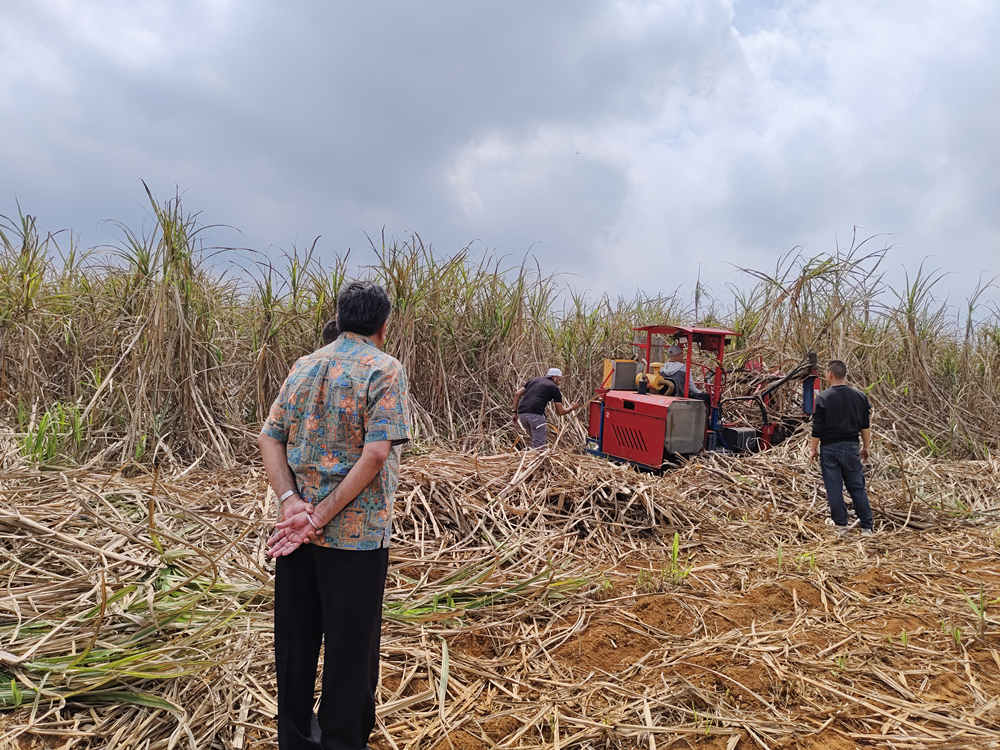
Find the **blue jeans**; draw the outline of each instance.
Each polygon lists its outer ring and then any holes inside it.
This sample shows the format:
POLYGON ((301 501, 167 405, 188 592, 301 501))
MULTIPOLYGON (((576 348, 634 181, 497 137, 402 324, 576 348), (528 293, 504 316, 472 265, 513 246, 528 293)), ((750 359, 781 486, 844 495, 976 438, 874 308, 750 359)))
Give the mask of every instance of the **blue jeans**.
POLYGON ((865 479, 859 453, 859 444, 855 441, 834 443, 822 445, 820 451, 820 465, 832 519, 837 526, 846 526, 848 522, 847 509, 843 499, 843 488, 845 484, 853 502, 854 510, 858 517, 862 528, 871 529, 873 525, 872 513, 865 487, 865 479))

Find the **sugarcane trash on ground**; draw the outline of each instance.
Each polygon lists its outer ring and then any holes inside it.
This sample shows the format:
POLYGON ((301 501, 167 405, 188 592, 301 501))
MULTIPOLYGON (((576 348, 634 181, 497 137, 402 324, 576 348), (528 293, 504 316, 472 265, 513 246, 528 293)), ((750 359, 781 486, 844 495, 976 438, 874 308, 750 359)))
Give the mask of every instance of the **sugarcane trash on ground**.
MULTIPOLYGON (((660 477, 557 450, 481 456, 435 450, 404 461, 385 610, 384 657, 374 748, 647 746, 817 748, 954 746, 993 747, 1000 741, 1000 578, 995 497, 1000 461, 931 461, 889 435, 871 472, 872 498, 883 528, 873 541, 830 545, 822 488, 803 450, 804 433, 769 452, 743 457, 708 454, 660 477)), ((18 747, 98 748, 141 735, 154 747, 273 747, 274 686, 270 652, 271 577, 262 544, 273 510, 260 470, 198 471, 175 477, 81 469, 55 473, 18 466, 0 479, 3 570, 11 572, 4 607, 3 670, 12 677, 0 689, 6 707, 0 737, 18 747)))

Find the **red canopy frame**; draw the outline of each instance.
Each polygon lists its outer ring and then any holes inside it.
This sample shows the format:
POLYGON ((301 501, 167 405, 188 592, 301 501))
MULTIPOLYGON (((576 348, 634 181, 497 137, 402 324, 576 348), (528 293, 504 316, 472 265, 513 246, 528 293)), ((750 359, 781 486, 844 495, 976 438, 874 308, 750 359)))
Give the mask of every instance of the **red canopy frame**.
POLYGON ((693 344, 697 343, 700 349, 714 353, 718 362, 710 391, 712 407, 718 406, 722 391, 723 365, 725 347, 732 337, 739 337, 740 333, 725 329, 692 327, 667 325, 637 326, 633 330, 641 334, 645 333, 645 341, 631 342, 644 353, 645 371, 651 372, 652 339, 654 335, 672 336, 678 341, 682 340, 686 342, 686 362, 683 397, 689 397, 693 344))

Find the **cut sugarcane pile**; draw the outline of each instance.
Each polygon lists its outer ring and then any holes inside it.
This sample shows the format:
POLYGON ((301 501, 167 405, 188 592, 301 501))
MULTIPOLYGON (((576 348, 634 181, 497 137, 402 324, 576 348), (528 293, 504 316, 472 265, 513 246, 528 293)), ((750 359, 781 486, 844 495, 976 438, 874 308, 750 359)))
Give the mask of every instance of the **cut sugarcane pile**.
MULTIPOLYGON (((1000 747, 1000 461, 931 461, 890 441, 881 442, 870 480, 878 535, 833 540, 817 468, 807 463, 800 436, 771 452, 747 458, 704 458, 657 477, 583 456, 547 452, 479 457, 439 451, 407 457, 396 505, 396 529, 386 601, 378 724, 371 743, 378 748, 704 748, 1000 747)), ((13 469, 0 478, 0 702, 0 747, 275 748, 271 565, 262 549, 274 512, 258 467, 241 470, 127 477, 110 471, 13 469)))

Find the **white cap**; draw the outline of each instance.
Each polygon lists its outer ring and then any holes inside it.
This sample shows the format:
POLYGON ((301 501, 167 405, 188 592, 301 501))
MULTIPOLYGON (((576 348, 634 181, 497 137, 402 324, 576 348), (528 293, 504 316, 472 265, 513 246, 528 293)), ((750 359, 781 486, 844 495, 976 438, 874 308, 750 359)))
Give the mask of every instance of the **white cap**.
POLYGON ((546 377, 561 377, 563 373, 562 373, 561 369, 557 368, 551 368, 546 372, 546 377))

